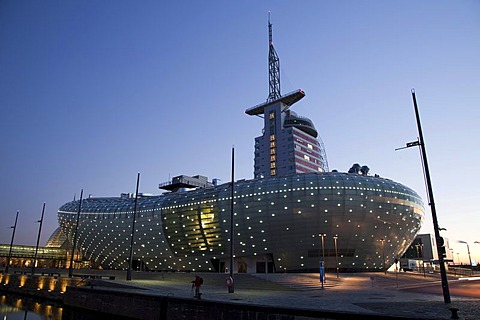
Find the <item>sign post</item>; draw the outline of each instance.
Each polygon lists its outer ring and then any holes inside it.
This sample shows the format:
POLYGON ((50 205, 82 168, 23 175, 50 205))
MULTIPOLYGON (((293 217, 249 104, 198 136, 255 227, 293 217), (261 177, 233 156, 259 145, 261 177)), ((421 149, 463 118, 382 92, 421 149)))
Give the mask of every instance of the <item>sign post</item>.
POLYGON ((325 274, 324 265, 324 261, 322 260, 320 260, 320 269, 319 267, 320 281, 322 286, 322 290, 324 287, 325 274))

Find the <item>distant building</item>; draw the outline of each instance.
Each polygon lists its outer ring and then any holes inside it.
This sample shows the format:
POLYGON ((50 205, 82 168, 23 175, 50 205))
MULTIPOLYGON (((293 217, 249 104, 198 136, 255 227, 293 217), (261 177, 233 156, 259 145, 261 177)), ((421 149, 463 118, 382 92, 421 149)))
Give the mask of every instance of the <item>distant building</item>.
MULTIPOLYGON (((438 266, 438 253, 434 234, 420 234, 419 233, 400 259, 403 266, 407 266, 407 269, 418 269, 425 267, 432 269, 436 269, 438 266)), ((450 249, 449 244, 449 240, 444 237, 446 253, 446 258, 443 260, 447 263, 453 262, 453 255, 450 249)))
MULTIPOLYGON (((45 247, 38 246, 38 249, 36 259, 36 268, 64 268, 69 266, 69 259, 72 247, 65 234, 59 226, 52 234, 47 241, 45 247)), ((10 254, 10 267, 25 268, 29 268, 33 266, 35 255, 36 246, 18 245, 13 245, 10 252, 10 245, 4 244, 0 244, 0 267, 4 268, 8 260, 9 252, 10 254)), ((74 262, 81 262, 82 258, 80 252, 76 249, 74 262)))
MULTIPOLYGON (((416 259, 428 261, 438 261, 438 255, 435 238, 434 234, 419 234, 414 240, 405 253, 402 258, 412 259, 416 259)), ((448 238, 444 238, 446 251, 446 255, 445 262, 453 262, 453 256, 449 246, 449 242, 448 238)))

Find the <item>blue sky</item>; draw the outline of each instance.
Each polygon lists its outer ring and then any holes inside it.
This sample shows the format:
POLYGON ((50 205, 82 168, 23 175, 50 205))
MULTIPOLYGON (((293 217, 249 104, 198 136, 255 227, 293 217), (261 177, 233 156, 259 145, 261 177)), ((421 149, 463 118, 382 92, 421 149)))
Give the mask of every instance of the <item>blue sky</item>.
MULTIPOLYGON (((262 130, 262 119, 244 114, 245 109, 264 101, 268 95, 268 46, 267 13, 271 12, 274 45, 280 57, 282 94, 300 88, 306 92, 306 98, 293 107, 296 112, 313 120, 325 145, 330 168, 346 172, 354 162, 370 166, 371 172, 406 184, 426 199, 419 152, 414 149, 393 151, 418 137, 410 92, 415 87, 422 120, 439 221, 455 250, 467 261, 465 245, 455 243, 458 239, 470 242, 473 259, 480 260, 479 230, 478 213, 479 150, 480 90, 480 3, 476 1, 235 1, 7 1, 0 2, 0 134, 0 243, 9 243, 16 210, 20 211, 15 243, 34 246, 43 202, 47 202, 42 244, 56 227, 56 210, 84 189, 85 195, 112 196, 134 191, 137 172, 141 173, 140 192, 158 193, 158 184, 178 174, 201 174, 227 182, 230 178, 230 155, 232 144, 236 150, 236 178, 253 177, 253 142, 262 130)), ((433 232, 430 210, 421 232, 433 232)))

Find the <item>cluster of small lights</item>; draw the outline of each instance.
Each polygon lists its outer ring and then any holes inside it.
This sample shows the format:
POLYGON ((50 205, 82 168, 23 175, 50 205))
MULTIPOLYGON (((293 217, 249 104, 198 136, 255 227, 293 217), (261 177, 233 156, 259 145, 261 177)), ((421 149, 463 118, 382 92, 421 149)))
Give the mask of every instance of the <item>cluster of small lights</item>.
MULTIPOLYGON (((313 269, 317 267, 320 247, 319 231, 337 233, 340 262, 343 266, 357 266, 365 268, 383 268, 377 238, 387 239, 384 250, 386 259, 393 260, 409 244, 409 240, 418 232, 423 218, 423 205, 419 197, 410 189, 388 180, 374 177, 363 177, 338 173, 334 174, 315 174, 238 182, 235 187, 234 203, 235 225, 235 252, 238 257, 273 257, 277 270, 313 269), (309 254, 310 247, 315 254, 309 254)), ((149 269, 182 270, 213 270, 212 259, 225 261, 229 258, 230 226, 230 188, 226 185, 213 189, 205 189, 161 196, 139 198, 134 243, 134 259, 142 260, 149 269)), ((83 254, 97 265, 108 265, 114 268, 127 268, 133 215, 133 199, 112 198, 90 199, 83 202, 78 231, 78 244, 83 254)), ((78 207, 78 201, 64 205, 59 211, 59 222, 68 238, 72 240, 78 207)), ((328 250, 332 251, 333 243, 331 234, 325 244, 328 250)), ((331 252, 326 261, 333 261, 331 252)))

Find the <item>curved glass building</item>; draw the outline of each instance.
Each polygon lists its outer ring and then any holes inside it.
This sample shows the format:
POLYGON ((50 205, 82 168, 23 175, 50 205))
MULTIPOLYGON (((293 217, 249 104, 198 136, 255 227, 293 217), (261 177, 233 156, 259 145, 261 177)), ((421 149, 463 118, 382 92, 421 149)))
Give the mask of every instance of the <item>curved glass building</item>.
MULTIPOLYGON (((237 272, 311 271, 318 270, 319 260, 325 260, 327 268, 335 268, 337 262, 341 271, 383 270, 384 262, 389 265, 405 251, 418 233, 423 219, 423 203, 413 190, 387 179, 362 175, 330 172, 324 173, 296 174, 286 177, 241 181, 234 184, 234 249, 237 272)), ((229 260, 231 183, 215 187, 203 188, 193 191, 172 193, 159 196, 139 197, 134 244, 134 260, 150 270, 193 270, 223 271, 229 260)), ((135 198, 125 196, 117 198, 84 199, 82 205, 78 229, 79 245, 84 255, 95 264, 108 268, 127 268, 135 198)), ((59 222, 68 237, 72 238, 79 202, 73 201, 59 208, 59 222)))
MULTIPOLYGON (((254 179, 235 181, 232 200, 232 183, 218 185, 201 176, 179 176, 159 187, 169 192, 156 196, 138 196, 133 248, 133 266, 151 270, 203 271, 225 271, 230 259, 230 246, 233 240, 234 272, 295 272, 318 271, 320 261, 324 261, 326 268, 347 271, 382 270, 405 252, 420 229, 424 215, 423 203, 417 193, 402 184, 377 176, 368 176, 368 167, 356 165, 347 173, 329 172, 325 149, 312 120, 298 115, 289 108, 305 96, 303 89, 280 95, 279 60, 273 48, 270 23, 270 93, 267 101, 246 110, 246 115, 262 117, 264 124, 262 134, 255 138, 254 157, 254 179), (233 215, 233 234, 230 226, 233 215)), ((58 210, 59 225, 68 239, 72 239, 76 226, 78 230, 78 249, 96 266, 119 269, 128 267, 135 199, 130 193, 114 198, 87 198, 81 204, 78 226, 76 224, 80 201, 69 202, 58 210)))

